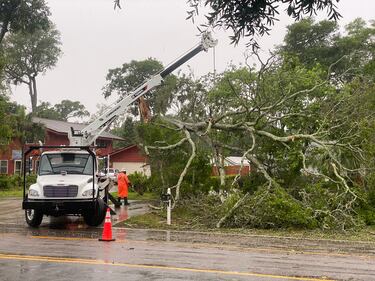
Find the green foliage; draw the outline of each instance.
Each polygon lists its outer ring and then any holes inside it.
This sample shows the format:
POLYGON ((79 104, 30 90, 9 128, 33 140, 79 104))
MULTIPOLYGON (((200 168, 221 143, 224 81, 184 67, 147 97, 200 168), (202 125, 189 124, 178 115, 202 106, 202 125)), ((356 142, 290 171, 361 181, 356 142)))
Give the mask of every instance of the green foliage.
POLYGON ((132 185, 132 189, 141 195, 149 190, 149 179, 145 174, 138 172, 134 172, 136 173, 129 174, 129 179, 132 185))
POLYGON ((37 117, 45 118, 49 119, 58 120, 60 119, 60 115, 56 112, 55 108, 48 102, 42 102, 36 107, 36 111, 35 113, 37 117))
POLYGON ((8 97, 0 93, 0 120, 3 120, 0 124, 0 149, 6 149, 7 147, 14 138, 18 138, 22 143, 28 142, 29 143, 34 143, 38 141, 44 139, 44 131, 42 127, 37 124, 33 123, 30 115, 26 115, 24 107, 14 102, 10 102, 8 97))
POLYGON ((303 64, 311 67, 318 63, 322 63, 327 67, 339 58, 339 54, 337 54, 337 48, 332 46, 334 40, 338 38, 338 24, 335 22, 326 20, 315 23, 312 18, 307 18, 288 26, 286 35, 284 39, 285 44, 282 49, 284 51, 290 54, 296 55, 303 64))
POLYGON ((338 31, 338 26, 336 22, 326 20, 315 23, 313 19, 309 18, 300 21, 289 26, 287 34, 284 40, 284 45, 279 49, 290 57, 290 55, 298 57, 299 61, 307 67, 312 67, 318 64, 322 66, 326 69, 334 63, 333 69, 336 75, 339 75, 346 71, 350 66, 351 70, 345 77, 339 79, 352 79, 355 73, 371 72, 371 66, 374 62, 375 43, 374 39, 375 30, 374 25, 368 26, 366 22, 359 18, 350 23, 346 27, 346 34, 340 34, 338 31))
POLYGON ((20 186, 20 177, 16 176, 11 176, 1 175, 0 178, 0 189, 8 189, 15 188, 20 186))
POLYGON ((8 118, 9 114, 10 107, 11 105, 6 96, 2 95, 0 95, 0 120, 2 120, 2 122, 0 122, 0 147, 4 148, 5 146, 9 144, 11 140, 14 135, 14 133, 12 129, 12 125, 8 118))
MULTIPOLYGON (((25 114, 25 108, 19 105, 14 102, 10 102, 8 97, 6 95, 0 94, 0 120, 3 120, 0 124, 0 149, 5 149, 9 144, 13 138, 20 138, 21 142, 28 138, 26 136, 34 133, 28 129, 32 126, 30 118, 25 114)), ((33 127, 36 128, 36 126, 33 127)))
MULTIPOLYGON (((139 61, 132 60, 130 63, 125 63, 120 67, 109 70, 106 79, 107 83, 103 88, 103 93, 104 97, 108 97, 115 93, 116 94, 123 97, 142 84, 146 80, 159 72, 163 69, 163 65, 158 60, 151 58, 145 60, 139 61)), ((173 97, 172 94, 177 82, 175 76, 171 75, 165 79, 162 86, 158 87, 153 94, 147 93, 144 97, 149 103, 150 107, 156 114, 161 113, 165 113, 173 97)), ((133 105, 131 108, 132 112, 136 117, 139 114, 137 105, 133 105)))
MULTIPOLYGON (((145 146, 167 147, 180 142, 185 136, 179 128, 183 127, 188 129, 197 148, 197 156, 185 177, 181 187, 182 204, 188 201, 194 209, 184 210, 197 217, 197 221, 205 225, 214 225, 235 206, 245 193, 247 199, 233 212, 225 223, 227 227, 253 227, 270 228, 289 227, 312 228, 336 228, 345 229, 373 223, 373 194, 370 187, 369 174, 362 168, 375 168, 375 124, 373 113, 375 109, 374 78, 371 74, 374 55, 373 26, 368 26, 359 19, 347 26, 345 35, 340 34, 336 23, 326 21, 318 23, 308 19, 290 26, 285 45, 279 49, 278 54, 259 70, 253 68, 232 66, 226 71, 215 76, 208 75, 196 80, 189 76, 177 78, 176 94, 167 117, 154 118, 150 124, 137 124, 137 139, 145 146), (214 156, 241 156, 252 147, 248 157, 252 165, 249 177, 241 177, 237 185, 231 186, 233 178, 227 177, 226 186, 221 186, 219 178, 211 177, 211 163, 214 156), (329 65, 349 52, 353 55, 344 58, 331 69, 334 73, 328 73, 329 65), (333 180, 327 181, 308 175, 315 172, 324 174, 333 180), (221 191, 220 195, 228 196, 223 204, 212 191, 221 191), (205 206, 210 199, 215 201, 217 205, 205 206), (179 121, 166 122, 174 118, 179 121), (269 187, 269 176, 273 179, 269 187), (343 177, 347 185, 342 182, 343 177)), ((175 185, 191 154, 191 147, 187 141, 169 150, 149 148, 152 176, 149 180, 150 188, 158 192, 175 185)))
MULTIPOLYGON (((313 218, 313 214, 311 210, 303 206, 303 204, 288 194, 283 188, 279 187, 269 190, 263 188, 259 190, 244 203, 244 206, 236 211, 231 218, 226 221, 227 226, 236 227, 241 226, 267 228, 286 228, 290 227, 305 228, 315 228, 317 225, 317 221, 313 218)), ((238 200, 230 200, 227 204, 229 204, 228 209, 232 207, 238 200)))
MULTIPOLYGON (((174 186, 177 182, 181 173, 185 166, 191 152, 190 146, 186 143, 172 151, 166 150, 161 150, 149 148, 149 159, 151 167, 152 175, 150 179, 150 186, 159 193, 164 192, 167 187, 174 186)), ((188 194, 203 190, 208 191, 211 171, 211 167, 207 156, 201 148, 196 151, 197 155, 193 161, 185 177, 182 189, 185 194, 188 194)), ((137 128, 138 136, 144 146, 155 146, 157 140, 163 140, 161 144, 160 143, 156 144, 164 146, 177 143, 184 137, 181 132, 179 132, 160 126, 161 122, 155 119, 155 123, 138 124, 137 128)))
POLYGON ((48 69, 52 68, 56 63, 61 53, 60 45, 61 45, 59 32, 52 26, 47 30, 36 30, 32 33, 18 33, 12 34, 6 38, 6 42, 4 44, 4 53, 7 63, 6 70, 8 79, 15 84, 23 83, 22 80, 26 80, 30 77, 34 77, 39 74, 44 72, 48 69))
POLYGON ((124 141, 119 141, 114 143, 114 147, 117 148, 126 147, 137 143, 137 135, 136 126, 137 122, 135 121, 130 117, 126 117, 125 121, 124 121, 120 127, 115 128, 110 132, 124 139, 124 141))
POLYGON ((359 215, 365 223, 367 225, 375 225, 375 173, 373 172, 368 175, 366 188, 365 190, 361 189, 359 189, 359 193, 361 197, 361 199, 358 206, 356 210, 359 215))
MULTIPOLYGON (((152 172, 152 181, 155 188, 162 190, 170 186, 173 186, 177 181, 180 172, 183 168, 187 160, 187 156, 184 151, 180 149, 177 149, 172 152, 168 151, 152 150, 152 153, 149 158, 152 172)), ((180 133, 169 130, 165 128, 161 128, 158 126, 151 123, 146 124, 139 124, 137 127, 137 132, 144 145, 150 146, 151 145, 155 145, 155 140, 163 140, 163 145, 177 143, 182 137, 180 133)))
POLYGON ((45 0, 0 0, 0 45, 4 37, 7 32, 15 33, 20 32, 26 33, 33 32, 37 29, 47 29, 50 25, 49 17, 50 13, 48 6, 46 4, 45 0))
POLYGON ((49 69, 55 66, 61 53, 60 45, 61 45, 59 32, 58 32, 51 23, 47 29, 38 29, 31 33, 22 33, 24 32, 13 33, 6 37, 3 48, 4 56, 6 62, 5 71, 4 69, 8 81, 16 85, 23 83, 29 85, 29 94, 31 98, 32 111, 35 112, 37 104, 37 93, 36 78, 39 74, 43 74, 49 69))
POLYGON ((243 193, 247 193, 254 194, 258 189, 260 187, 264 185, 266 181, 261 173, 258 172, 254 170, 247 176, 241 176, 238 181, 239 188, 243 193))
MULTIPOLYGON (((4 190, 19 189, 24 186, 23 185, 23 176, 17 175, 7 176, 9 175, 0 175, 0 190, 4 190)), ((32 184, 36 182, 36 175, 32 174, 26 176, 26 186, 27 188, 32 184)))
POLYGON ((39 117, 44 118, 58 120, 67 121, 71 118, 81 118, 87 116, 89 116, 89 112, 85 108, 85 106, 78 101, 62 100, 61 102, 53 106, 48 102, 42 102, 37 106, 35 114, 39 117))
POLYGON ((232 30, 233 35, 231 37, 232 42, 237 44, 242 37, 246 37, 250 38, 249 46, 259 47, 253 38, 257 35, 261 35, 268 34, 273 26, 280 16, 282 11, 286 12, 288 16, 298 20, 304 17, 304 15, 311 15, 321 10, 326 10, 329 18, 336 20, 340 17, 335 4, 339 0, 306 0, 302 1, 284 0, 278 0, 274 1, 268 0, 259 0, 251 2, 246 1, 216 0, 187 0, 193 10, 189 11, 189 18, 193 18, 203 6, 209 7, 209 12, 205 15, 207 19, 207 25, 217 27, 221 27, 232 30), (287 3, 287 8, 284 7, 283 3, 287 3))
POLYGON ((194 227, 203 228, 207 227, 211 228, 215 228, 217 222, 220 218, 221 213, 221 202, 218 196, 213 195, 209 195, 202 193, 198 193, 193 196, 185 197, 180 203, 173 211, 175 217, 180 217, 184 219, 189 219, 184 223, 191 228, 196 228, 194 227))
POLYGON ((198 154, 192 163, 186 176, 185 175, 184 183, 182 187, 182 192, 189 195, 194 194, 200 193, 202 192, 207 193, 211 188, 210 184, 211 182, 210 175, 211 177, 212 168, 209 162, 207 155, 200 152, 198 154))

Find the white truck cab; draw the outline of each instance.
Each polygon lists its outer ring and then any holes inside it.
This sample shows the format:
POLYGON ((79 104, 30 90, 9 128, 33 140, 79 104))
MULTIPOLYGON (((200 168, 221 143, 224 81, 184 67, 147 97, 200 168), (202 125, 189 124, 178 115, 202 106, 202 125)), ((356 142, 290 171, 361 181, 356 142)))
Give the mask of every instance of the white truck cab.
MULTIPOLYGON (((43 153, 41 156, 38 172, 37 182, 30 186, 28 193, 28 199, 52 199, 56 198, 77 199, 86 199, 93 196, 93 174, 96 174, 96 168, 93 163, 93 157, 86 151, 51 151, 43 153)), ((94 183, 94 190, 96 193, 98 189, 96 183, 94 183)))
POLYGON ((100 185, 97 175, 97 163, 95 159, 95 154, 84 150, 76 150, 63 149, 55 151, 47 151, 43 153, 40 158, 40 164, 37 173, 37 181, 29 187, 24 204, 26 221, 29 225, 35 227, 39 226, 42 221, 43 215, 59 216, 62 215, 83 215, 85 222, 91 226, 96 226, 102 223, 105 215, 105 203, 100 195, 100 185))

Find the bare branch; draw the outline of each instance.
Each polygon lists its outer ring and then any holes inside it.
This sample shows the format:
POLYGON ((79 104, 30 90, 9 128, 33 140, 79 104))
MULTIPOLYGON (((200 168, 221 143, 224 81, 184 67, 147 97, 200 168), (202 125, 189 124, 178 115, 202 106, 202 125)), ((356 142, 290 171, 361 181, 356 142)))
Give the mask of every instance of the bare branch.
POLYGON ((196 148, 195 143, 194 143, 188 130, 185 129, 184 132, 185 132, 186 138, 189 142, 191 146, 191 153, 190 157, 185 166, 184 169, 180 175, 179 179, 176 185, 172 187, 172 189, 176 188, 176 194, 174 200, 174 202, 172 208, 176 207, 175 206, 175 205, 179 199, 180 195, 180 187, 185 176, 187 172, 187 171, 196 155, 196 148))

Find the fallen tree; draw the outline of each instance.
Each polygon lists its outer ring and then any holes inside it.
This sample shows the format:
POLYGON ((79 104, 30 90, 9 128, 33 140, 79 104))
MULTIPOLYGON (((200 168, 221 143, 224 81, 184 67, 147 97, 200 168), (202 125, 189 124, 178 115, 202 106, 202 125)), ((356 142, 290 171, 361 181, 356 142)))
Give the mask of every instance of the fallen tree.
POLYGON ((359 125, 354 118, 355 110, 350 85, 337 85, 342 77, 352 73, 350 68, 338 75, 334 74, 335 63, 326 71, 318 67, 307 69, 292 57, 281 60, 275 55, 263 63, 257 53, 253 53, 259 60, 261 66, 258 72, 249 66, 228 71, 218 77, 208 76, 193 83, 176 97, 180 110, 175 116, 160 116, 155 124, 180 136, 174 143, 166 143, 159 145, 143 144, 147 154, 152 157, 153 151, 171 151, 182 150, 189 155, 177 181, 169 187, 174 191, 173 206, 180 200, 182 183, 197 154, 197 149, 204 149, 213 163, 220 165, 225 157, 231 155, 241 156, 243 166, 244 161, 251 162, 252 172, 261 175, 264 181, 244 193, 239 185, 240 173, 233 179, 225 197, 223 192, 226 186, 224 173, 220 172, 221 187, 218 192, 222 198, 222 205, 234 192, 237 197, 225 214, 218 220, 216 226, 233 225, 231 221, 235 215, 247 216, 240 222, 254 226, 271 227, 278 224, 260 219, 262 204, 272 204, 276 193, 282 197, 291 210, 298 210, 316 225, 327 228, 334 227, 346 228, 358 225, 355 208, 362 199, 357 189, 360 184, 356 180, 363 178, 366 170, 366 158, 363 154, 359 134, 359 125), (316 191, 310 187, 314 185, 325 185, 320 188, 321 196, 326 196, 326 204, 316 205, 316 191), (301 180, 306 182, 297 184, 301 180))

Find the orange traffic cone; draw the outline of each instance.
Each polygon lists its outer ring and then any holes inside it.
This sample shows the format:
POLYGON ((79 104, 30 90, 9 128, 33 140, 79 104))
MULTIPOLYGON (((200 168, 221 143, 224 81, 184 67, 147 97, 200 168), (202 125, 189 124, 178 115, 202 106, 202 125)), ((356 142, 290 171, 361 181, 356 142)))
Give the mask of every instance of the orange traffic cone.
POLYGON ((107 209, 104 226, 103 232, 102 234, 102 238, 99 239, 99 241, 114 241, 116 240, 112 238, 112 226, 111 221, 110 208, 107 208, 107 209))

